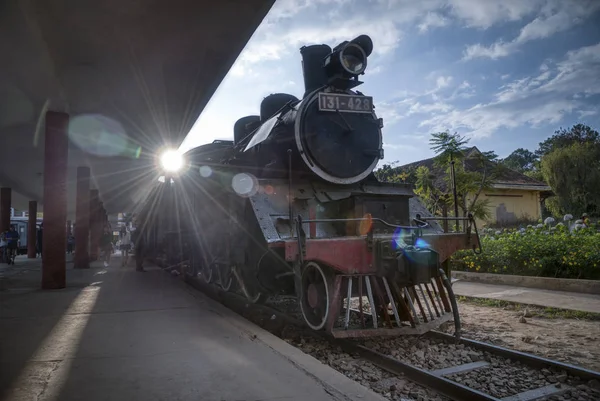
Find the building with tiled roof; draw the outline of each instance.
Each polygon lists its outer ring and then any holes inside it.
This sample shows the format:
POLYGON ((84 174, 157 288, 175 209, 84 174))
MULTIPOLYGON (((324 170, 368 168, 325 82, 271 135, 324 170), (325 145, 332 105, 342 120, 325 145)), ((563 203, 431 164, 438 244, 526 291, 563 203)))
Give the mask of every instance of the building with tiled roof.
MULTIPOLYGON (((502 168, 494 181, 490 190, 485 190, 478 199, 489 199, 491 221, 479 221, 478 226, 489 224, 511 225, 520 221, 541 219, 542 215, 543 201, 552 194, 551 188, 545 183, 532 178, 524 174, 508 168, 502 168)), ((444 178, 447 172, 435 165, 435 157, 397 167, 400 170, 404 170, 426 166, 435 177, 435 186, 443 190, 447 184, 444 178)), ((477 161, 472 157, 481 153, 476 146, 465 150, 464 166, 466 171, 483 171, 484 165, 477 161)), ((490 164, 494 162, 485 162, 490 164)))

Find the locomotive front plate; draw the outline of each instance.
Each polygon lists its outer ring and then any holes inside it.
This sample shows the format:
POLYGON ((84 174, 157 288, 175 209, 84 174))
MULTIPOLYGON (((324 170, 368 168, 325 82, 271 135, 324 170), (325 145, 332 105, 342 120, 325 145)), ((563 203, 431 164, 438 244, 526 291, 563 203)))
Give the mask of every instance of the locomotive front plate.
POLYGON ((357 113, 373 113, 373 98, 369 96, 350 95, 331 93, 319 93, 319 111, 325 111, 357 113))

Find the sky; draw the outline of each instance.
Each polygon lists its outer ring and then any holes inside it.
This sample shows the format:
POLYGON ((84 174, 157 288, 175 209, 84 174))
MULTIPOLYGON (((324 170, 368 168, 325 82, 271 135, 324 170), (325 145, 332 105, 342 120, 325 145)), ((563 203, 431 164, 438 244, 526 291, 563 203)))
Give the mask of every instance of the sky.
POLYGON ((232 139, 234 122, 245 115, 258 115, 261 100, 270 93, 286 92, 301 98, 304 91, 299 48, 304 45, 327 43, 332 47, 343 41, 367 33, 375 43, 359 91, 374 97, 375 111, 384 121, 383 134, 385 157, 379 164, 394 162, 405 164, 434 156, 428 141, 433 133, 443 131, 457 132, 471 139, 469 143, 484 151, 493 150, 502 158, 521 147, 533 150, 557 129, 583 123, 600 131, 600 0, 276 0, 275 4, 242 52, 181 146, 182 151, 219 139, 232 139))

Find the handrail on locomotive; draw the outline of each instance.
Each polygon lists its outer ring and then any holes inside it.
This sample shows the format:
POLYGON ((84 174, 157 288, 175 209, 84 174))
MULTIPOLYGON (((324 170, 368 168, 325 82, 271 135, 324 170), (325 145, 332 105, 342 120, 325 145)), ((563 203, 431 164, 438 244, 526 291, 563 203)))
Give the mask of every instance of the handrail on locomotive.
POLYGON ((294 220, 296 227, 297 238, 303 242, 299 242, 300 249, 304 251, 303 243, 307 237, 303 228, 303 224, 310 223, 352 222, 369 222, 369 228, 366 234, 367 245, 372 248, 373 236, 374 234, 372 222, 380 223, 390 228, 401 229, 412 231, 412 243, 415 244, 417 239, 423 237, 422 230, 431 226, 427 221, 440 220, 465 221, 469 223, 465 230, 467 245, 469 245, 471 238, 471 227, 473 227, 477 244, 474 244, 472 249, 475 254, 481 254, 483 251, 477 226, 473 215, 470 213, 465 217, 440 217, 436 216, 428 217, 423 217, 418 213, 412 221, 417 225, 413 226, 398 225, 390 223, 380 218, 374 218, 369 214, 361 218, 318 219, 310 219, 304 220, 300 214, 294 220))

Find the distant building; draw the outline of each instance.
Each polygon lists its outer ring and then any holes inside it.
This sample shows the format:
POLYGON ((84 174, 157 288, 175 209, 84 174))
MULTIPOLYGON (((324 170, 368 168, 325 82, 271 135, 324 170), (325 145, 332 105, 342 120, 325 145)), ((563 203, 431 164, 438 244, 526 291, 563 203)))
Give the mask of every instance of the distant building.
MULTIPOLYGON (((491 217, 489 221, 477 221, 478 228, 488 224, 510 225, 525 220, 537 220, 542 217, 543 201, 553 194, 551 189, 546 183, 536 180, 516 171, 505 168, 492 185, 492 189, 484 191, 480 194, 479 199, 488 199, 491 217)), ((444 179, 446 172, 434 167, 434 157, 398 167, 402 170, 424 166, 428 167, 431 173, 436 176, 435 185, 441 188, 445 187, 446 183, 444 179)), ((482 154, 475 146, 465 151, 464 167, 468 171, 476 171, 481 168, 479 163, 469 162, 477 153, 482 154)))
MULTIPOLYGON (((17 210, 11 207, 11 218, 28 218, 29 214, 29 212, 27 211, 23 211, 17 210)), ((43 219, 43 212, 37 212, 36 219, 38 220, 43 219)))

